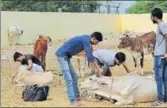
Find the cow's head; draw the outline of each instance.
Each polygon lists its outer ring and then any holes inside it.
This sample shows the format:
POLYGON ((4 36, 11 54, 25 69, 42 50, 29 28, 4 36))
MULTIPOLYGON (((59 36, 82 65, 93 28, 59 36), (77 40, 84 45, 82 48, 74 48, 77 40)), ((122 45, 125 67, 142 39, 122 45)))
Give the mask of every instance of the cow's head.
POLYGON ((23 35, 23 30, 21 30, 21 35, 23 35))
POLYGON ((83 89, 92 90, 96 90, 101 89, 99 88, 106 86, 104 87, 109 86, 107 87, 111 86, 111 82, 112 83, 111 77, 101 76, 94 75, 88 78, 83 82, 81 84, 81 88, 83 89))
POLYGON ((51 46, 52 42, 52 38, 51 40, 50 36, 46 36, 39 34, 39 39, 43 39, 47 40, 48 45, 51 46))
POLYGON ((124 34, 125 37, 120 38, 120 42, 118 46, 118 48, 125 48, 130 46, 130 36, 126 34, 124 34))

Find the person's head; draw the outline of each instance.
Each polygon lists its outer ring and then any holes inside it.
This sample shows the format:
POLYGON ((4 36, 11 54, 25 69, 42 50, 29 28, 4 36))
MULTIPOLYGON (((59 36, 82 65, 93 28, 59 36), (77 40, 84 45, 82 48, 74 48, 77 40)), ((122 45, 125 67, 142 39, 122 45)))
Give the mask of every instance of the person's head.
POLYGON ((124 63, 126 59, 126 55, 122 52, 118 52, 115 56, 115 64, 119 66, 120 64, 124 63))
POLYGON ((22 54, 19 52, 15 52, 13 56, 15 62, 18 62, 16 61, 21 62, 22 62, 24 58, 23 54, 22 54))
POLYGON ((151 12, 151 19, 154 24, 159 22, 158 21, 158 20, 162 20, 163 16, 163 13, 161 9, 159 8, 154 8, 151 12))
POLYGON ((99 32, 95 32, 91 34, 91 44, 94 45, 98 44, 99 42, 103 41, 103 35, 99 32))

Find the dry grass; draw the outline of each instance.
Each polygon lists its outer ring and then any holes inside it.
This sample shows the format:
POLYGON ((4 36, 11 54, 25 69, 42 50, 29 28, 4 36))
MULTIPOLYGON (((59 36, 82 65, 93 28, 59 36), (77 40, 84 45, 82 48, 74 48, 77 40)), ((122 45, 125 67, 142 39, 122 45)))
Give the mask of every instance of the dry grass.
MULTIPOLYGON (((5 56, 10 56, 11 58, 10 57, 11 60, 6 61, 8 60, 1 61, 1 106, 4 107, 70 107, 70 106, 66 93, 64 81, 62 77, 60 78, 58 77, 59 67, 57 63, 55 53, 56 49, 61 45, 59 44, 54 44, 53 46, 48 49, 47 58, 47 70, 51 70, 54 74, 54 80, 52 85, 51 83, 50 90, 48 100, 43 102, 24 102, 21 98, 21 92, 22 88, 12 84, 11 80, 12 76, 16 74, 19 65, 18 63, 14 63, 13 60, 12 56, 15 51, 20 51, 26 53, 32 53, 33 49, 33 45, 27 45, 13 46, 9 48, 8 47, 4 48, 1 49, 1 54, 5 56), (59 84, 58 79, 61 79, 62 83, 61 85, 59 84)), ((93 107, 113 107, 116 106, 112 104, 107 101, 96 101, 98 102, 84 101, 83 99, 82 103, 86 106, 93 107)), ((151 74, 152 66, 152 57, 153 56, 149 55, 145 57, 145 61, 144 70, 145 74, 151 74)), ((122 66, 118 67, 111 68, 113 75, 117 75, 117 76, 126 74, 125 73, 125 71, 122 66)), ((103 43, 103 45, 98 48, 106 48, 105 44, 107 44, 107 48, 117 50, 116 47, 117 43, 114 38, 113 40, 112 40, 108 43, 103 43)), ((124 50, 121 50, 126 53, 128 66, 132 69, 132 59, 131 55, 128 51, 124 50)), ((137 107, 148 107, 151 105, 148 103, 140 103, 133 106, 137 107)), ((74 66, 76 66, 76 62, 74 61, 73 60, 74 66)), ((167 106, 167 104, 165 104, 161 106, 167 106)), ((126 105, 130 107, 134 105, 126 105)))

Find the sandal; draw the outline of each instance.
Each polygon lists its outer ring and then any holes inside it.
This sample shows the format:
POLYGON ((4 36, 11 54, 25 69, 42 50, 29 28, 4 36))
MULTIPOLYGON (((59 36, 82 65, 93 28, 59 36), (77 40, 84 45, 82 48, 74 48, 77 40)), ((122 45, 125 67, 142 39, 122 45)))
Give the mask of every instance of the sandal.
POLYGON ((151 106, 158 106, 162 104, 164 102, 162 102, 158 100, 156 101, 151 103, 151 106))

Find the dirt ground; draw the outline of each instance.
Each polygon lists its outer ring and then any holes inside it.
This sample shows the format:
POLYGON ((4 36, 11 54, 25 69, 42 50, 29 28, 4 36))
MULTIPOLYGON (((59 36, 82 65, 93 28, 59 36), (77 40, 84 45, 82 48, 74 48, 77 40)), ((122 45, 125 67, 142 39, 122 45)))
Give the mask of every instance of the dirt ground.
MULTIPOLYGON (((47 100, 43 102, 24 102, 21 98, 21 94, 22 88, 12 84, 12 76, 13 76, 18 72, 18 68, 19 64, 14 62, 13 59, 13 54, 15 51, 19 51, 25 53, 32 53, 33 51, 33 45, 15 45, 11 47, 5 47, 1 48, 1 56, 9 57, 8 58, 8 60, 1 60, 1 106, 4 107, 68 107, 72 106, 69 103, 66 92, 65 84, 63 78, 58 76, 59 71, 59 67, 56 60, 55 52, 57 49, 62 43, 63 42, 56 42, 56 45, 55 43, 50 47, 49 48, 47 54, 47 62, 46 60, 47 71, 50 71, 54 73, 54 80, 53 82, 50 86, 50 90, 48 100, 47 100), (61 85, 59 81, 59 80, 61 80, 61 85)), ((107 101, 90 101, 82 100, 82 104, 83 103, 85 107, 116 107, 116 106, 107 101)), ((114 38, 107 41, 96 47, 99 48, 107 48, 112 49, 118 51, 117 47, 116 46, 118 42, 114 38)), ((152 74, 151 69, 152 71, 152 57, 151 55, 147 55, 145 56, 144 69, 144 73, 148 75, 148 74, 152 74)), ((112 68, 111 69, 113 75, 118 76, 126 74, 125 70, 121 65, 120 67, 116 67, 112 68)), ((133 66, 132 57, 129 51, 125 50, 120 50, 126 53, 127 57, 127 63, 129 68, 132 69, 133 66)), ((150 107, 150 103, 138 103, 134 105, 129 105, 125 106, 131 107, 135 106, 136 107, 150 107)), ((77 61, 73 60, 74 67, 76 68, 76 62, 77 61)), ((166 106, 167 108, 167 104, 163 104, 162 106, 164 107, 166 106)), ((81 82, 81 78, 79 82, 81 82)))

